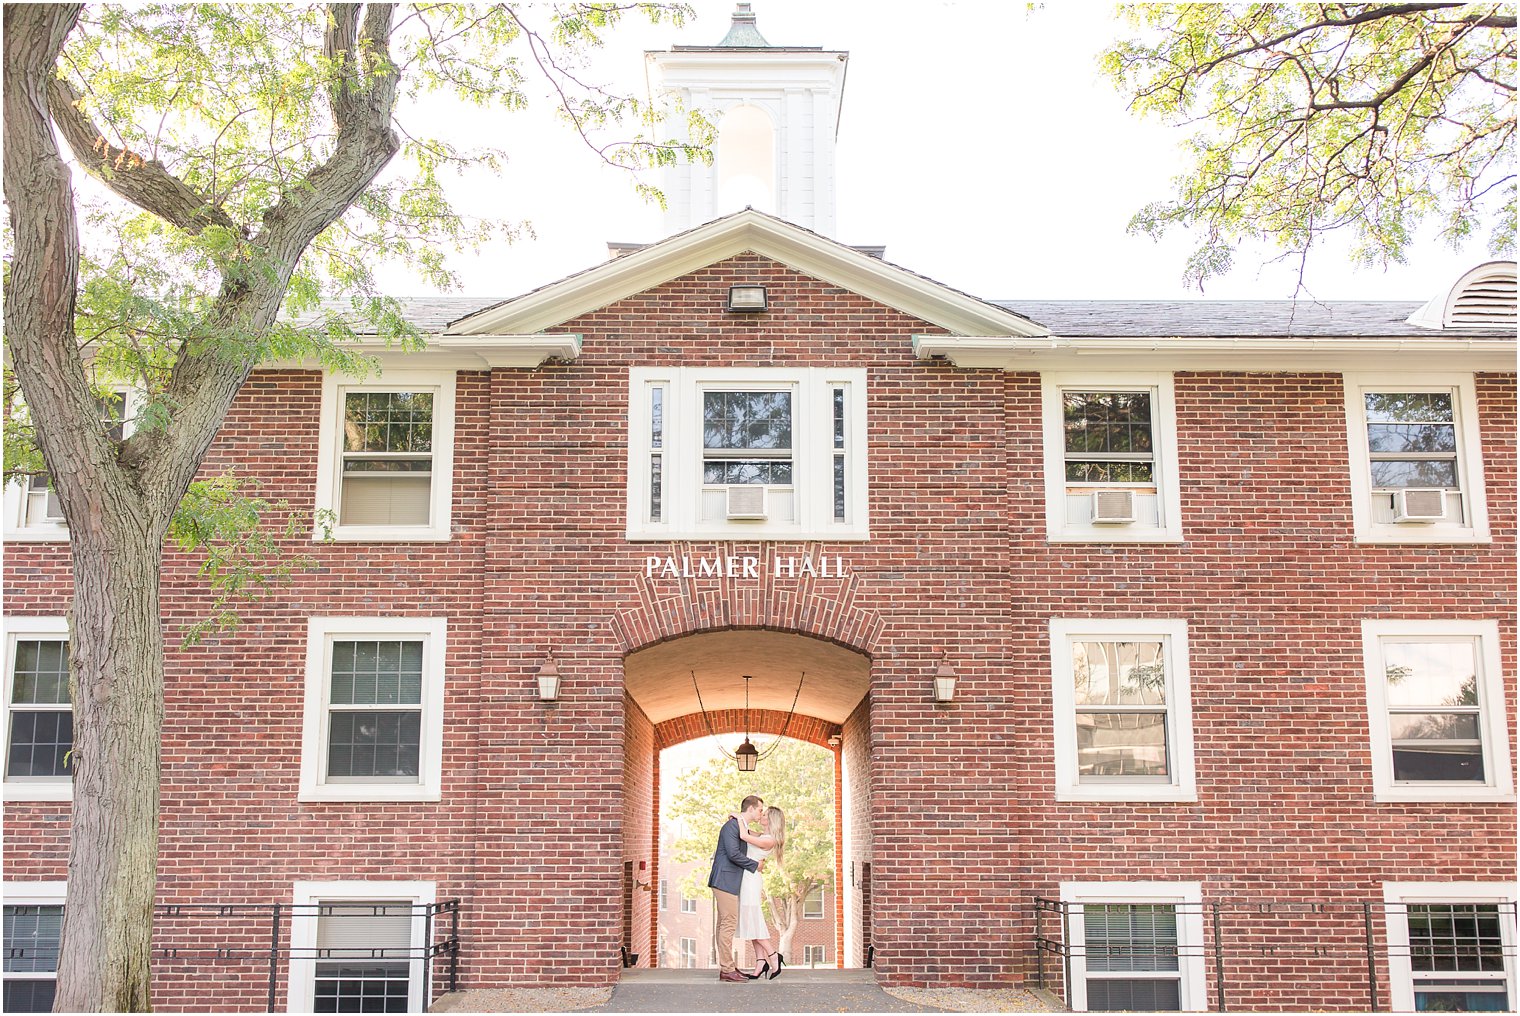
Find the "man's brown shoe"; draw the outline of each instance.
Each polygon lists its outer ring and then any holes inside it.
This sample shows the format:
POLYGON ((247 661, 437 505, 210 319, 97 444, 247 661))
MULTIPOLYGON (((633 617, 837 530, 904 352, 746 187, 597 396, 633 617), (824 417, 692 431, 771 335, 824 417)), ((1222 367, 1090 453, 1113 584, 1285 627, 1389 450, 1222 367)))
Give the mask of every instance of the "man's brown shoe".
POLYGON ((747 983, 747 979, 737 970, 725 971, 720 972, 719 977, 720 981, 730 982, 747 983))

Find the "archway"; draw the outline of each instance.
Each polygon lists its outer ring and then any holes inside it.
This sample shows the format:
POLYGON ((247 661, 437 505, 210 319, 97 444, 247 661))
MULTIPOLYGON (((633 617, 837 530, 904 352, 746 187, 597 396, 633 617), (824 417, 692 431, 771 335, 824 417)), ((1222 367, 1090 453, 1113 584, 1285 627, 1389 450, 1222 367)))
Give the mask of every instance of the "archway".
MULTIPOLYGON (((862 966, 868 961, 869 933, 862 902, 868 896, 861 879, 870 859, 870 656, 860 648, 811 634, 762 628, 734 628, 691 632, 631 650, 624 658, 625 725, 624 856, 630 859, 631 888, 625 887, 625 930, 638 955, 637 966, 661 966, 660 945, 661 752, 712 735, 731 736, 730 752, 745 733, 770 739, 781 735, 824 748, 832 758, 833 864, 827 898, 834 934, 826 949, 813 954, 828 966, 862 966), (743 675, 749 675, 750 709, 745 712, 743 675)), ((669 917, 677 899, 666 885, 664 913, 669 917)))

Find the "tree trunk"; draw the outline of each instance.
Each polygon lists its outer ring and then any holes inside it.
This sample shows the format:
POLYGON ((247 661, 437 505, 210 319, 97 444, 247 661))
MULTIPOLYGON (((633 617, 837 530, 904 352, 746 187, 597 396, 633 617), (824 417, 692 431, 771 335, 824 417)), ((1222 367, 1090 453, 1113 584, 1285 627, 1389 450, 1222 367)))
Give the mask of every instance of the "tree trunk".
MULTIPOLYGON (((72 765, 74 793, 68 887, 55 1007, 55 1012, 144 1012, 150 1010, 150 957, 159 827, 160 739, 163 710, 163 637, 158 602, 162 539, 158 526, 145 533, 128 517, 125 525, 106 524, 87 533, 71 533, 75 599, 71 610, 70 665, 75 738, 72 765)), ((132 505, 120 502, 107 510, 128 513, 132 505)))

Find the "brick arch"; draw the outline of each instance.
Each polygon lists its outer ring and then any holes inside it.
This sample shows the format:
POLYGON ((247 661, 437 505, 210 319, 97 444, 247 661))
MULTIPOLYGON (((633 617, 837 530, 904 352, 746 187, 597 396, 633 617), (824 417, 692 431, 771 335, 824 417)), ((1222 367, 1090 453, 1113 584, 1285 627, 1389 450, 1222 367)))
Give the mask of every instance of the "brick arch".
MULTIPOLYGON (((758 559, 758 578, 740 579, 726 577, 664 578, 635 575, 636 593, 627 607, 612 614, 609 624, 625 655, 654 644, 702 632, 741 628, 766 629, 809 636, 833 642, 871 657, 885 626, 879 612, 860 606, 858 576, 774 578, 775 544, 763 544, 753 556, 758 559)), ((677 542, 659 551, 664 556, 700 558, 713 555, 711 548, 677 542)), ((824 545, 809 542, 804 553, 821 556, 824 545)))
MULTIPOLYGON (((746 732, 745 710, 740 709, 710 710, 705 716, 699 712, 669 719, 654 725, 654 746, 656 751, 715 733, 720 735, 746 732)), ((810 716, 792 715, 789 726, 787 712, 772 710, 750 710, 747 725, 748 733, 769 736, 780 736, 784 729, 787 737, 835 750, 827 741, 841 732, 841 725, 810 716)))

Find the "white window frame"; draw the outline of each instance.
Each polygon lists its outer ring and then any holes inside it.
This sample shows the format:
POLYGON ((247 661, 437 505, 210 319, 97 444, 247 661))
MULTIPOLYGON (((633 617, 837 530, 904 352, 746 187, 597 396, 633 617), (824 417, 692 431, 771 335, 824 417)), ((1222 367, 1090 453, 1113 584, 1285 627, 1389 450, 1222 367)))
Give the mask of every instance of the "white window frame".
POLYGON ((805 897, 802 904, 802 918, 810 920, 823 920, 826 916, 826 903, 824 889, 820 885, 805 897), (816 896, 817 904, 817 913, 811 913, 810 906, 816 896))
MULTIPOLYGON (((314 1005, 317 934, 319 917, 312 905, 356 901, 428 905, 436 903, 436 883, 429 881, 298 881, 293 884, 292 901, 299 909, 293 912, 290 937, 291 955, 288 971, 288 1013, 312 1013, 314 1005)), ((415 955, 410 962, 408 1012, 423 1012, 427 1007, 422 997, 422 974, 426 961, 420 954, 427 944, 424 940, 424 921, 414 917, 411 923, 411 950, 415 955)))
POLYGON ((1073 1012, 1087 1012, 1087 976, 1084 904, 1172 904, 1178 907, 1176 914, 1179 956, 1179 1011, 1207 1011, 1207 986, 1204 950, 1204 927, 1201 882, 1159 882, 1073 882, 1060 884, 1062 903, 1071 904, 1068 923, 1070 966, 1069 1003, 1073 1012))
MULTIPOLYGON (((1493 882, 1390 882, 1383 885, 1387 939, 1387 962, 1389 971, 1392 1012, 1414 1012, 1414 974, 1410 954, 1410 943, 1406 908, 1408 904, 1452 904, 1477 903, 1516 904, 1517 888, 1515 883, 1493 882)), ((1515 959, 1516 939, 1514 926, 1501 911, 1500 921, 1509 1004, 1506 1011, 1513 1011, 1520 991, 1516 986, 1517 966, 1515 959)))
POLYGON ((1067 373, 1041 373, 1041 380, 1047 539, 1052 542, 1099 543, 1176 543, 1184 540, 1181 512, 1174 377, 1171 373, 1142 372, 1067 373), (1080 524, 1067 522, 1064 410, 1062 393, 1067 390, 1150 392, 1152 397, 1153 474, 1156 482, 1159 525, 1153 527, 1138 522, 1121 525, 1080 524))
MULTIPOLYGON (((5 483, 3 493, 3 539, 8 542, 66 542, 70 536, 66 523, 42 521, 31 523, 27 521, 28 495, 25 477, 5 483)), ((143 391, 126 385, 110 385, 107 390, 123 398, 123 438, 130 437, 135 429, 135 417, 140 412, 143 401, 143 391)))
MULTIPOLYGON (((0 736, 0 748, 7 752, 4 764, 8 764, 14 673, 17 643, 28 638, 50 638, 62 635, 61 641, 67 641, 69 632, 67 617, 61 616, 9 616, 4 619, 5 651, 3 682, 4 728, 0 736)), ((43 801, 65 802, 73 799, 73 778, 13 780, 6 778, 3 784, 3 798, 4 802, 43 801)))
POLYGON ((1055 618, 1050 621, 1055 760, 1055 795, 1057 801, 1141 801, 1196 802, 1197 796, 1194 756, 1187 621, 1178 619, 1129 618, 1099 618, 1071 619, 1055 618), (1170 750, 1170 783, 1079 783, 1076 725, 1076 709, 1071 643, 1078 640, 1125 641, 1162 641, 1167 677, 1167 733, 1170 750))
POLYGON ((858 541, 869 540, 869 511, 867 425, 867 371, 859 368, 668 368, 630 368, 629 391, 627 514, 626 538, 633 541, 684 539, 816 539, 858 541), (706 390, 791 390, 793 394, 793 486, 796 493, 796 522, 700 520, 702 477, 702 393, 706 390), (663 387, 662 520, 650 521, 651 476, 650 391, 663 387), (834 463, 832 390, 845 387, 845 521, 835 520, 833 492, 834 463))
POLYGON ((810 944, 804 946, 803 964, 811 968, 820 965, 827 965, 827 946, 820 944, 810 944))
POLYGON ((698 901, 696 897, 688 897, 682 891, 679 895, 679 912, 683 914, 696 914, 698 911, 698 901))
POLYGON ((298 800, 316 802, 440 801, 442 797, 442 747, 444 724, 447 619, 442 617, 317 617, 308 619, 302 757, 298 800), (419 640, 423 642, 423 668, 421 740, 417 783, 375 783, 325 782, 331 651, 332 642, 345 639, 419 640))
POLYGON ((373 380, 360 380, 331 372, 324 372, 320 416, 320 434, 315 502, 317 510, 333 512, 331 528, 314 519, 313 540, 321 541, 329 538, 341 542, 445 542, 451 539, 455 417, 457 372, 434 370, 392 370, 373 380), (395 392, 399 391, 428 392, 433 393, 431 522, 427 525, 339 525, 343 435, 342 419, 344 395, 355 392, 395 392))
POLYGON ((1379 620, 1362 622, 1364 671, 1366 684, 1374 800, 1378 802, 1513 802, 1515 798, 1507 722, 1508 712, 1501 664, 1498 622, 1493 620, 1379 620), (1476 659, 1481 671, 1478 683, 1479 723, 1483 744, 1486 784, 1448 783, 1395 784, 1393 775, 1391 735, 1382 642, 1389 638, 1417 641, 1477 640, 1476 659))
POLYGON ((1491 542, 1487 510, 1474 374, 1346 373, 1342 374, 1348 438, 1353 523, 1356 542, 1399 544, 1455 544, 1491 542), (1405 524, 1372 522, 1371 511, 1372 492, 1365 401, 1367 392, 1451 393, 1457 449, 1456 457, 1466 522, 1405 524))
MULTIPOLYGON (((3 899, 3 904, 9 906, 66 906, 67 881, 0 881, 0 895, 3 899)), ((0 980, 57 980, 56 964, 53 972, 0 972, 0 980)))
POLYGON ((679 937, 677 953, 679 969, 693 969, 697 967, 696 939, 691 937, 679 937))

